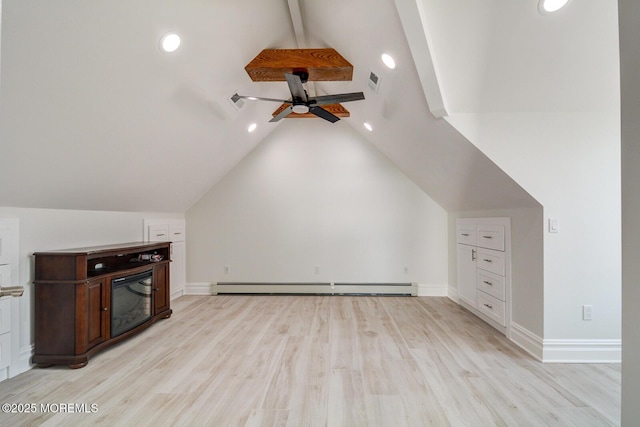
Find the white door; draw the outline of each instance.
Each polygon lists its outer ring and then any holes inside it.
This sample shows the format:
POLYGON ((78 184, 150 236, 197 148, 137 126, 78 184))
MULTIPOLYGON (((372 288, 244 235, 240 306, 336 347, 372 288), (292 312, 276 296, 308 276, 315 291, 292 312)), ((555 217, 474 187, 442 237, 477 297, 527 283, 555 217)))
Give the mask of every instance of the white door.
POLYGON ((458 297, 464 302, 476 308, 476 257, 477 253, 475 247, 461 244, 457 244, 457 282, 458 297))
POLYGON ((179 241, 177 242, 173 242, 171 246, 171 253, 170 278, 171 296, 173 298, 184 295, 186 273, 185 272, 186 263, 185 256, 185 241, 179 241))

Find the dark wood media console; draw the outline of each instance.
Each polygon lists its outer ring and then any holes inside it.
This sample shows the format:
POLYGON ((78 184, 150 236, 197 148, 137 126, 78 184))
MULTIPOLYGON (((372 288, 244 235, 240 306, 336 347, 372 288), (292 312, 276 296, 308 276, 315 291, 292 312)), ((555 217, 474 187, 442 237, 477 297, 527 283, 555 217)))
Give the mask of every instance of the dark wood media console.
POLYGON ((171 316, 169 278, 170 242, 136 242, 123 244, 35 253, 35 350, 32 362, 41 367, 56 365, 68 365, 72 368, 84 367, 92 355, 147 328, 157 321, 171 316), (127 306, 115 298, 116 283, 147 276, 146 281, 133 282, 126 294, 131 294, 134 301, 124 301, 136 309, 137 323, 121 332, 112 334, 112 320, 116 311, 127 310, 127 306), (115 311, 114 300, 118 306, 115 311))

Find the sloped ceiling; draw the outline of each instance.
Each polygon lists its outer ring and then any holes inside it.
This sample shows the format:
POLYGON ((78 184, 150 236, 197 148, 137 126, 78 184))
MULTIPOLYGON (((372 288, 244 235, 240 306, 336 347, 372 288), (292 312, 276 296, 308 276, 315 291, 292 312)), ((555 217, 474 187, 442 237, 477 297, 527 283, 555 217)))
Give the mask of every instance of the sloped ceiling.
POLYGON ((571 112, 616 111, 619 105, 618 67, 613 65, 618 63, 617 40, 617 32, 612 32, 610 23, 617 21, 616 0, 587 0, 573 1, 553 15, 542 15, 537 11, 538 0, 513 1, 495 0, 472 1, 466 0, 417 0, 424 8, 427 25, 432 35, 431 48, 442 71, 440 78, 450 110, 454 113, 535 112, 571 112))
MULTIPOLYGON (((0 93, 0 206, 131 211, 184 212, 277 126, 287 126, 287 119, 275 124, 267 123, 274 106, 270 103, 249 103, 238 112, 227 99, 235 92, 268 97, 286 97, 288 88, 282 83, 253 83, 242 68, 263 48, 297 48, 287 0, 187 1, 163 0, 93 1, 3 0, 0 93), (173 54, 160 53, 158 39, 171 29, 182 34, 182 47, 173 54), (254 121, 259 125, 255 133, 247 134, 247 126, 254 121)), ((367 138, 446 210, 533 206, 538 203, 444 120, 436 120, 429 111, 393 0, 312 1, 300 0, 300 7, 309 47, 333 47, 354 65, 354 81, 316 84, 318 94, 364 90, 367 100, 347 104, 352 117, 330 126, 351 126, 367 138), (393 54, 399 64, 395 71, 385 69, 378 58, 383 51, 393 54), (382 78, 378 94, 368 90, 366 82, 371 70, 382 78), (370 134, 361 125, 366 120, 375 127, 370 134)))

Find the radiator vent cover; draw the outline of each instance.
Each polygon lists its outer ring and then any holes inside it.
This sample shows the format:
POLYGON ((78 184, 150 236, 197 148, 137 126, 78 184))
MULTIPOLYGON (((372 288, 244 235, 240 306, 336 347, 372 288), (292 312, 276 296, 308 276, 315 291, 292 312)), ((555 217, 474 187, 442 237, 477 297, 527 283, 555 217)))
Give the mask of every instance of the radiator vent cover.
POLYGON ((413 283, 327 283, 302 282, 219 282, 212 285, 212 294, 261 294, 316 295, 374 295, 417 296, 417 284, 413 283))

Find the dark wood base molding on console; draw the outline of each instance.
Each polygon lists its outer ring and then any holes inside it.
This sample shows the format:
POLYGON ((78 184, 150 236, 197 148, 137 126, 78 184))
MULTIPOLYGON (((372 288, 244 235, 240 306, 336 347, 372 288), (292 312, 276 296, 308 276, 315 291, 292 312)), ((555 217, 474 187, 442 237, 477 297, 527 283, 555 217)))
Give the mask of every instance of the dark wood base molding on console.
POLYGON ((56 365, 67 365, 71 368, 80 368, 86 366, 91 356, 144 330, 157 321, 171 317, 169 278, 170 242, 137 242, 123 244, 35 253, 35 353, 31 361, 41 367, 56 365))

